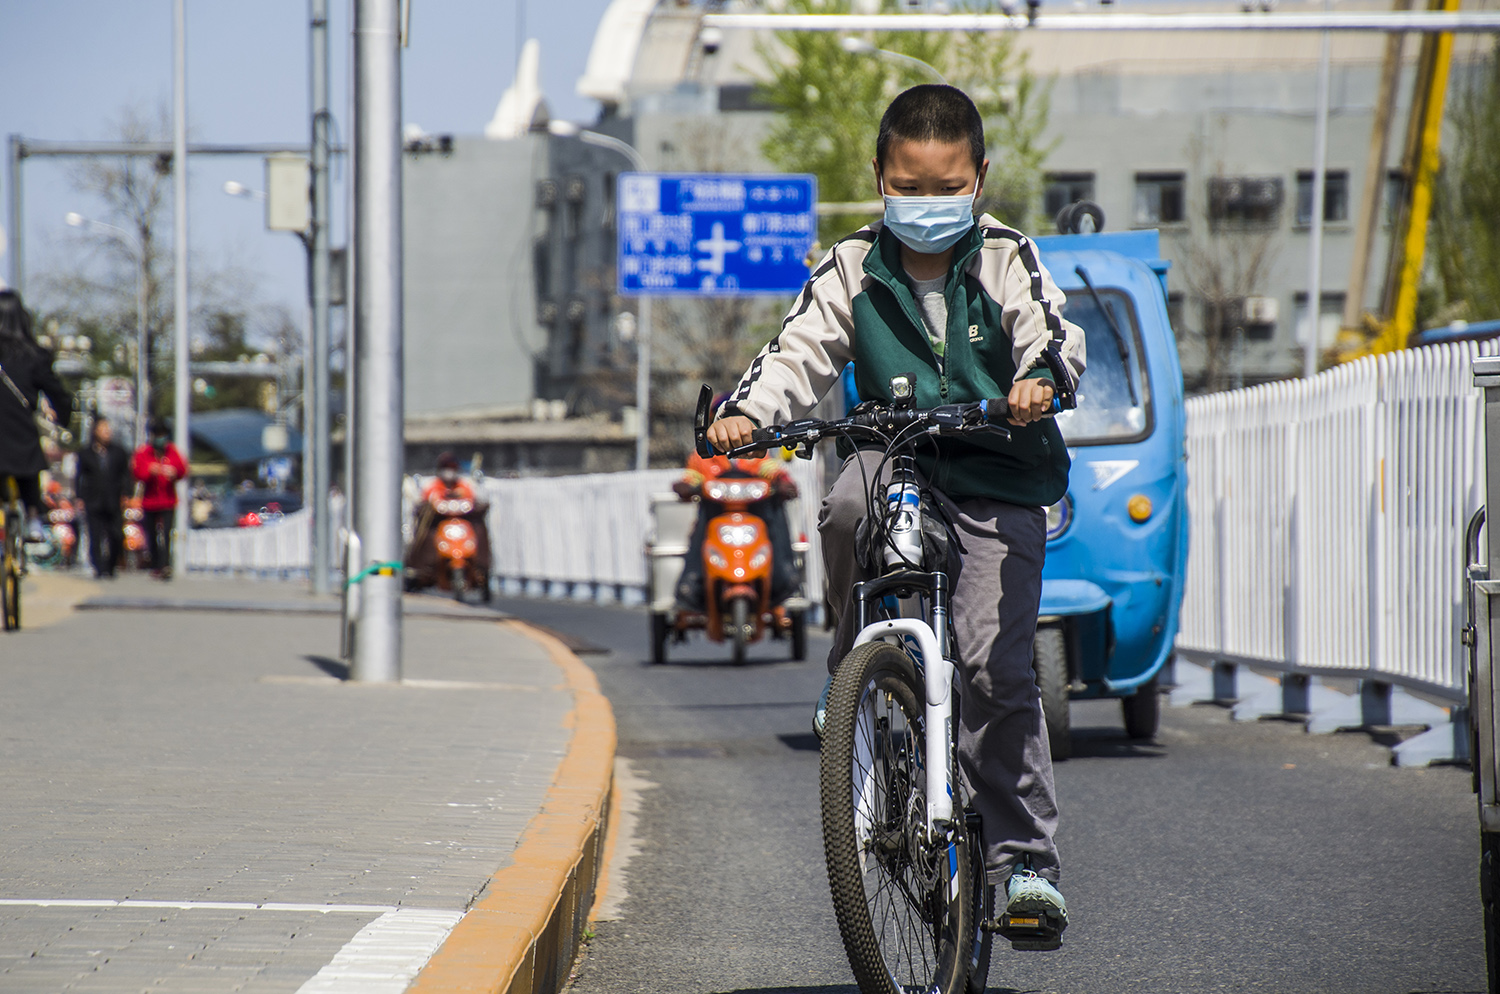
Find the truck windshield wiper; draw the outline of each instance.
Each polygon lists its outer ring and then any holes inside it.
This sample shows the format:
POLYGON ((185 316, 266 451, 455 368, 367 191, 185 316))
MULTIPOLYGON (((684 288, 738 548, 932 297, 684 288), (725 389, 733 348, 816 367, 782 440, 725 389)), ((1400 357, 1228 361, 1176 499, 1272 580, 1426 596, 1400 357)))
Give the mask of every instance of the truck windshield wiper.
POLYGON ((1103 315, 1116 338, 1117 349, 1123 366, 1130 396, 1133 406, 1140 407, 1140 400, 1134 379, 1131 373, 1130 354, 1126 339, 1112 312, 1107 308, 1085 268, 1080 264, 1075 267, 1075 273, 1082 279, 1096 306, 1103 315))

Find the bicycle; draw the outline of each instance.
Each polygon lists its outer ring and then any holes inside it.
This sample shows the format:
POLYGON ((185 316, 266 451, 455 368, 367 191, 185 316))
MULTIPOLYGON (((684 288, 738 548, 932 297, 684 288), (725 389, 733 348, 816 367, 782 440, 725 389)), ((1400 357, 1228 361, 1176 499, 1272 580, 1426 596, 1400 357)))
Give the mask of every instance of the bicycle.
MULTIPOLYGON (((885 572, 854 587, 852 603, 859 635, 836 669, 829 696, 820 763, 820 798, 825 856, 833 904, 848 959, 862 994, 982 994, 986 986, 994 928, 1013 938, 1033 927, 1041 940, 1047 924, 1040 920, 992 922, 995 895, 985 878, 981 824, 958 774, 956 742, 959 714, 956 644, 950 609, 950 582, 939 540, 923 541, 941 515, 928 509, 917 484, 915 446, 930 436, 986 434, 1009 440, 1004 398, 916 410, 911 377, 897 376, 890 381, 891 405, 867 402, 837 420, 804 419, 754 430, 751 443, 722 453, 732 458, 775 446, 794 448, 806 459, 819 442, 832 437, 884 449, 873 479, 866 478, 867 517, 885 572), (887 463, 890 480, 880 484, 887 463)), ((694 426, 697 451, 706 458, 714 454, 706 439, 711 389, 701 390, 694 426)))
POLYGON ((0 611, 3 615, 3 631, 19 630, 21 626, 21 578, 25 570, 24 532, 25 514, 20 499, 19 487, 14 477, 6 476, 2 481, 5 494, 3 516, 0 520, 0 611))

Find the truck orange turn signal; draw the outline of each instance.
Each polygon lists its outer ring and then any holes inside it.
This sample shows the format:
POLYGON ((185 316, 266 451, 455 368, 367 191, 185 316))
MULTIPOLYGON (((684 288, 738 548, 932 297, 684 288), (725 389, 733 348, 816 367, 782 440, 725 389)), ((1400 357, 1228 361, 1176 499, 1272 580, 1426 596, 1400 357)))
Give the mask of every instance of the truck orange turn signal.
POLYGON ((1130 517, 1135 523, 1145 523, 1152 514, 1153 506, 1150 498, 1142 494, 1137 494, 1128 499, 1127 510, 1130 517))

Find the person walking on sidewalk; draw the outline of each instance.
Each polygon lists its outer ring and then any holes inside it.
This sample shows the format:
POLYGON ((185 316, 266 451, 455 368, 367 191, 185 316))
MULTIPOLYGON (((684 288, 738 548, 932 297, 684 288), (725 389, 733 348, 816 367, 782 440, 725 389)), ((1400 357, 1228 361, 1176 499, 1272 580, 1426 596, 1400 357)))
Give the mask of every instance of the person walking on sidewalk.
POLYGON ((57 424, 66 425, 72 415, 73 399, 52 368, 52 355, 35 341, 31 319, 19 294, 11 290, 0 290, 0 503, 9 499, 6 478, 14 477, 27 515, 26 539, 31 542, 46 542, 46 532, 41 519, 43 508, 40 475, 47 466, 35 419, 42 393, 50 401, 57 424))
POLYGON ((131 456, 113 439, 112 424, 102 415, 95 417, 91 428, 90 443, 78 453, 75 493, 84 503, 88 530, 89 556, 96 578, 113 578, 123 554, 123 516, 122 503, 132 482, 131 456))
POLYGON ((161 421, 154 421, 151 426, 149 442, 138 449, 134 457, 134 476, 143 484, 142 507, 152 577, 165 580, 171 577, 171 557, 170 546, 173 514, 178 502, 176 482, 187 476, 187 464, 178 449, 172 443, 166 426, 161 421))

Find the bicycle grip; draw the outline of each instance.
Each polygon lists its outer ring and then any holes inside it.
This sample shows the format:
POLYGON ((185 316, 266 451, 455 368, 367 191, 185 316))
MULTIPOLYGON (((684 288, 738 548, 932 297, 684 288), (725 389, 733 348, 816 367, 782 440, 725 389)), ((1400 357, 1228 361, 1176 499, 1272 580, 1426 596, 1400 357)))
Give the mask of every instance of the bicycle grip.
MULTIPOLYGON (((991 424, 998 424, 1006 420, 1010 413, 1010 407, 1007 398, 992 398, 981 401, 981 409, 985 416, 985 420, 991 424)), ((1055 391, 1046 416, 1054 415, 1063 411, 1061 395, 1055 391)))
POLYGON ((781 437, 779 432, 772 428, 754 428, 751 434, 752 442, 769 448, 778 446, 781 437))

